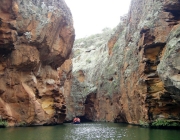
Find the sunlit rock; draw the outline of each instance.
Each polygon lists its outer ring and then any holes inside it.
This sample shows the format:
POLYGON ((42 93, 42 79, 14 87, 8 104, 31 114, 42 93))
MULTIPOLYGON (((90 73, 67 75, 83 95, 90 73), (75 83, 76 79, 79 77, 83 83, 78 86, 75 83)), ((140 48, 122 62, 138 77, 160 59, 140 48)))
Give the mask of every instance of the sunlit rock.
MULTIPOLYGON (((74 39, 74 30, 71 12, 63 0, 57 0, 51 1, 43 0, 2 0, 0 7, 0 118, 7 121, 9 125, 21 125, 22 123, 25 125, 44 125, 61 123, 64 121, 66 114, 65 96, 63 91, 70 92, 70 87, 63 84, 67 80, 67 76, 63 79, 58 70, 63 66, 66 60, 70 61, 70 55, 74 39), (64 88, 64 91, 60 90, 64 88)), ((71 68, 71 63, 66 64, 71 68)), ((66 76, 70 73, 66 73, 62 76, 66 76)))

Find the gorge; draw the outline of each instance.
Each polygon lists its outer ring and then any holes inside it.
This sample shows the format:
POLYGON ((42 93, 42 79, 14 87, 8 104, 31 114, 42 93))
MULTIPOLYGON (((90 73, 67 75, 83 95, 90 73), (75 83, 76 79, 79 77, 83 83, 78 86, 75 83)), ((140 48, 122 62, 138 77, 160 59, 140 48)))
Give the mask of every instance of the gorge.
POLYGON ((179 69, 180 61, 178 61, 179 57, 179 35, 179 11, 180 1, 176 0, 156 0, 152 1, 144 0, 132 0, 129 12, 126 16, 121 18, 121 21, 117 27, 113 30, 104 29, 103 34, 98 34, 82 39, 76 40, 73 49, 73 73, 71 97, 72 104, 67 104, 67 119, 71 119, 73 115, 83 116, 87 119, 93 121, 125 122, 132 124, 149 124, 161 120, 165 120, 169 123, 179 123, 180 115, 179 106, 180 97, 179 86, 179 69), (76 112, 76 114, 69 113, 71 112, 76 112))
POLYGON ((9 126, 19 126, 23 124, 30 125, 50 125, 62 123, 66 121, 70 121, 76 116, 86 120, 94 121, 117 122, 123 122, 131 124, 151 124, 160 120, 165 120, 171 125, 180 125, 180 47, 179 43, 180 37, 180 0, 132 0, 129 12, 126 16, 122 17, 120 22, 115 29, 111 29, 105 28, 102 33, 79 39, 74 42, 75 36, 72 15, 64 0, 55 0, 51 1, 45 0, 2 0, 2 4, 0 7, 0 117, 3 121, 7 121, 9 126))

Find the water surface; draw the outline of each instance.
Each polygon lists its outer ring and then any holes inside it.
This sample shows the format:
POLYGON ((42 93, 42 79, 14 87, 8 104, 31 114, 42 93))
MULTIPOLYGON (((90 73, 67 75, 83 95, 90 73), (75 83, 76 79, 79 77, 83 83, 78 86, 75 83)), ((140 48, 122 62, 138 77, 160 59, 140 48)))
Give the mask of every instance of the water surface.
POLYGON ((9 128, 1 128, 0 131, 0 140, 180 140, 180 130, 171 130, 155 129, 143 128, 136 126, 128 125, 124 124, 110 123, 88 123, 76 124, 72 124, 68 123, 70 124, 66 124, 54 126, 29 127, 9 128))

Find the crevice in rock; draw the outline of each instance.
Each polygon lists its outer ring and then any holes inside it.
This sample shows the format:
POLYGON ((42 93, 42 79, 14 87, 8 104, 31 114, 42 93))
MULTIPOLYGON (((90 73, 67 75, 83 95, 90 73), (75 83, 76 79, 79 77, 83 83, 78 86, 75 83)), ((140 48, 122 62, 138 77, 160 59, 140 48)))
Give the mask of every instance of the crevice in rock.
POLYGON ((116 123, 120 123, 118 122, 123 123, 127 123, 129 121, 127 121, 125 113, 122 112, 120 113, 119 114, 115 119, 114 122, 116 123))
POLYGON ((91 121, 95 120, 95 116, 96 112, 95 107, 96 93, 92 93, 88 95, 85 101, 85 113, 84 118, 86 118, 86 119, 91 121))
MULTIPOLYGON (((81 116, 79 117, 82 123, 83 122, 92 122, 92 120, 87 119, 86 116, 81 116)), ((78 117, 78 116, 77 115, 77 117, 78 117)))
POLYGON ((171 102, 173 101, 173 99, 169 92, 166 92, 166 89, 164 88, 164 84, 162 80, 159 77, 157 73, 157 67, 160 61, 160 59, 162 55, 163 48, 165 47, 165 43, 152 43, 154 44, 146 45, 144 47, 144 56, 146 60, 146 63, 144 72, 146 76, 146 78, 145 82, 147 85, 147 89, 146 102, 148 109, 148 113, 149 121, 156 119, 160 117, 167 117, 167 114, 174 113, 171 110, 175 109, 176 107, 175 103, 171 102))
POLYGON ((154 43, 156 44, 145 45, 144 48, 144 55, 146 60, 146 64, 144 73, 147 74, 151 74, 151 75, 156 72, 157 68, 158 63, 159 65, 161 53, 165 45, 165 43, 154 43))
POLYGON ((164 7, 164 11, 170 13, 169 17, 170 18, 165 21, 170 23, 169 24, 173 26, 178 24, 180 20, 180 2, 179 1, 175 2, 170 2, 172 1, 168 2, 167 2, 164 7))
POLYGON ((107 79, 111 82, 112 82, 114 78, 112 77, 109 79, 107 79))
POLYGON ((24 33, 22 32, 18 32, 18 36, 20 37, 24 35, 24 33))
POLYGON ((5 56, 9 55, 14 49, 14 45, 10 44, 9 45, 5 44, 7 45, 3 45, 2 48, 0 44, 0 55, 5 56), (9 47, 6 47, 7 46, 9 47))
POLYGON ((2 20, 1 18, 0 21, 0 54, 6 55, 11 53, 14 48, 14 46, 13 42, 17 41, 16 40, 16 30, 14 26, 9 23, 7 21, 7 23, 3 21, 2 20))

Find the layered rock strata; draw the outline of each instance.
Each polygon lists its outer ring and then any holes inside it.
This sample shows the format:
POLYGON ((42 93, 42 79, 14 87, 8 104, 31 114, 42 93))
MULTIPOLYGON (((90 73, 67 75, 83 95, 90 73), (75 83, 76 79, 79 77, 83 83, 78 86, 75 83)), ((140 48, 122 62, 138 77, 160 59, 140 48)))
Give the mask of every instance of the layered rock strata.
POLYGON ((71 64, 70 55, 74 39, 74 33, 72 17, 69 9, 63 0, 54 0, 50 1, 46 0, 2 0, 0 7, 0 119, 7 121, 10 126, 23 124, 28 125, 38 125, 63 123, 66 115, 66 108, 64 96, 65 92, 70 92, 70 83, 68 78, 70 74, 71 64))
MULTIPOLYGON (((163 80, 162 75, 160 70, 163 64, 164 58, 166 53, 169 53, 169 50, 167 46, 169 38, 179 22, 178 11, 174 12, 166 9, 171 7, 172 4, 178 7, 179 3, 178 1, 145 1, 137 0, 132 2, 132 4, 129 16, 128 31, 126 37, 127 45, 125 46, 123 64, 121 71, 122 78, 119 80, 121 81, 120 86, 121 91, 120 91, 122 95, 120 101, 122 105, 121 114, 119 117, 119 121, 123 121, 127 120, 127 122, 138 124, 140 120, 147 122, 151 122, 160 118, 178 121, 180 118, 178 109, 179 107, 179 103, 173 99, 173 94, 171 90, 167 90, 168 84, 163 80), (124 76, 128 70, 127 78, 124 76), (134 12, 134 16, 130 14, 134 12)), ((176 62, 176 59, 172 60, 176 62)))
MULTIPOLYGON (((97 44, 94 42, 93 47, 89 44, 82 44, 87 41, 87 39, 83 40, 81 38, 79 45, 84 45, 85 50, 78 55, 77 54, 73 60, 73 81, 77 87, 72 87, 72 91, 71 94, 75 101, 81 101, 81 103, 75 102, 74 106, 77 106, 76 112, 78 112, 78 107, 80 107, 81 112, 77 115, 83 116, 90 120, 97 121, 106 121, 127 122, 133 124, 138 124, 141 122, 146 122, 150 123, 158 119, 164 119, 174 121, 179 121, 180 117, 180 113, 179 109, 180 105, 179 82, 179 64, 179 28, 180 14, 179 10, 180 4, 179 0, 132 0, 130 9, 128 15, 120 24, 111 36, 109 40, 104 41, 102 45, 97 44), (90 56, 85 52, 91 53, 91 51, 95 51, 91 59, 92 66, 86 69, 85 66, 89 66, 89 64, 80 64, 81 61, 90 56), (100 49, 104 51, 99 52, 100 49)), ((102 34, 93 41, 98 42, 102 36, 102 34)), ((79 49, 76 45, 73 52, 77 53, 79 49)))

